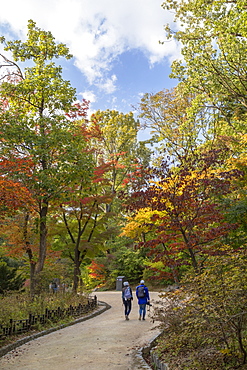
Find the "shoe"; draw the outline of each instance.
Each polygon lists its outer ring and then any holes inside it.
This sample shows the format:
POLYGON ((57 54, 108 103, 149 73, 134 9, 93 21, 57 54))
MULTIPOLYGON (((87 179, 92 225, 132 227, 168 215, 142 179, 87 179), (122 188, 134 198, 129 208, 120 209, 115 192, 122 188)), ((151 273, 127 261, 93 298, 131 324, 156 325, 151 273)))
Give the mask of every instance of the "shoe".
POLYGON ((144 316, 142 320, 145 320, 144 316))
POLYGON ((126 320, 129 320, 129 318, 127 314, 126 316, 126 320))
POLYGON ((141 316, 139 316, 139 320, 141 320, 141 316))

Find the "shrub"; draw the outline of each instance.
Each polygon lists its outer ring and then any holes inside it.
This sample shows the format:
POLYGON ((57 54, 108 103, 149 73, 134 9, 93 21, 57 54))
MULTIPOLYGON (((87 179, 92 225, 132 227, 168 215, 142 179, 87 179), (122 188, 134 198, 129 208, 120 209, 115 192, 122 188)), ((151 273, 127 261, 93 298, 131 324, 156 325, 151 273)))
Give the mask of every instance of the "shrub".
POLYGON ((26 279, 22 277, 22 275, 18 273, 18 264, 8 258, 4 257, 0 258, 0 294, 3 294, 8 291, 17 290, 21 289, 25 280, 26 279))
POLYGON ((164 331, 156 352, 171 365, 171 370, 176 363, 176 369, 205 370, 211 368, 215 370, 222 369, 246 368, 247 358, 247 277, 246 250, 231 251, 225 247, 222 251, 222 255, 209 258, 202 273, 198 274, 192 273, 183 279, 183 288, 175 291, 166 293, 161 295, 162 300, 161 307, 155 311, 155 319, 161 321, 160 326, 164 331))

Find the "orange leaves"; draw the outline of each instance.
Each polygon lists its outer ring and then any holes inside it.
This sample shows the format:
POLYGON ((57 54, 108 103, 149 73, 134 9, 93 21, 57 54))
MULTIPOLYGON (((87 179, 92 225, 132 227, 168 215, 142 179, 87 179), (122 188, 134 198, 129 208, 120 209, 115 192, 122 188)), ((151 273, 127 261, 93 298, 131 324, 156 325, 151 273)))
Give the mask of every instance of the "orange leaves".
POLYGON ((105 266, 104 265, 97 262, 93 260, 89 267, 88 268, 90 277, 98 281, 102 281, 101 282, 105 280, 106 274, 105 266))
POLYGON ((0 178, 0 208, 2 209, 6 208, 9 210, 11 209, 15 210, 19 208, 24 207, 31 204, 32 202, 32 197, 30 193, 27 188, 23 187, 20 183, 14 182, 13 181, 0 178))
POLYGON ((3 157, 1 158, 0 159, 0 174, 2 175, 10 173, 21 174, 24 172, 26 174, 31 175, 31 170, 33 165, 33 161, 29 158, 20 158, 14 157, 11 159, 7 159, 3 157))
POLYGON ((97 165, 94 169, 92 180, 92 183, 96 184, 99 183, 108 183, 109 181, 105 175, 106 175, 106 173, 110 171, 112 167, 112 163, 111 162, 105 163, 104 162, 98 166, 97 165))
POLYGON ((6 158, 1 158, 0 163, 0 207, 3 214, 8 214, 11 212, 23 207, 30 207, 34 201, 30 192, 22 183, 19 179, 24 172, 27 176, 31 176, 32 160, 27 159, 14 158, 10 160, 4 159, 6 158))

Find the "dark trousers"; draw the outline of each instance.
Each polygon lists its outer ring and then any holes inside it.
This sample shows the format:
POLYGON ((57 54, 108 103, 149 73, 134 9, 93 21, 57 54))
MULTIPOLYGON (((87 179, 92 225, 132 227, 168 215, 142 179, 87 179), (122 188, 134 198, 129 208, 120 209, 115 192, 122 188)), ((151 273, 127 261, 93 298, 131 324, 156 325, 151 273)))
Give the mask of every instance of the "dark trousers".
POLYGON ((131 299, 126 299, 128 300, 123 300, 123 301, 125 308, 125 315, 129 316, 128 315, 130 314, 132 305, 131 303, 131 299))

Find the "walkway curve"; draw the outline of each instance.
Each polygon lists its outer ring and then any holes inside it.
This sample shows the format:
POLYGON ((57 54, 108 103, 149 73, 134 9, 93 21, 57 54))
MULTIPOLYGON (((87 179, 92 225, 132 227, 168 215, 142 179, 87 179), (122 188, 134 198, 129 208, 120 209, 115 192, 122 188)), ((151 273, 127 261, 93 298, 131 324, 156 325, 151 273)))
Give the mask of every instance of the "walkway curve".
MULTIPOLYGON (((146 321, 139 321, 137 300, 134 298, 132 310, 129 321, 125 321, 121 297, 121 292, 97 292, 96 295, 99 301, 107 302, 112 308, 93 318, 59 330, 38 338, 19 347, 0 358, 0 369, 5 370, 80 370, 130 370, 145 369, 149 368, 137 355, 139 349, 147 345, 159 333, 147 315, 146 321)), ((158 299, 158 292, 150 292, 152 304, 158 299)))

